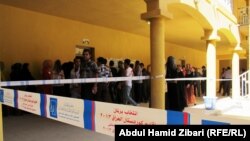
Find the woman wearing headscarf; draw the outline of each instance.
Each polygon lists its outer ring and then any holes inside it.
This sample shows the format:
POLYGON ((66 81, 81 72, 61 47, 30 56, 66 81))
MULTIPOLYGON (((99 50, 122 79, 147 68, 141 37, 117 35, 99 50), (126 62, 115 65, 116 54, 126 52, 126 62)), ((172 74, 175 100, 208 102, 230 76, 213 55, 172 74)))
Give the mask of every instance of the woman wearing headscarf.
MULTIPOLYGON (((44 60, 43 64, 42 73, 42 79, 44 80, 48 80, 52 79, 52 67, 53 65, 52 60, 44 60)), ((42 90, 43 88, 43 93, 48 94, 52 94, 52 85, 43 85, 42 90)))
MULTIPOLYGON (((165 102, 166 109, 169 110, 182 111, 184 108, 185 104, 182 104, 182 102, 183 100, 180 99, 185 98, 180 94, 184 91, 179 90, 183 88, 184 87, 180 87, 180 85, 181 83, 174 80, 175 81, 167 81, 167 86, 168 90, 166 94, 166 98, 167 98, 165 102)), ((175 60, 173 56, 169 56, 167 60, 166 67, 167 71, 166 72, 166 76, 165 76, 168 80, 169 78, 171 79, 178 78, 178 73, 177 68, 175 62, 175 60)))

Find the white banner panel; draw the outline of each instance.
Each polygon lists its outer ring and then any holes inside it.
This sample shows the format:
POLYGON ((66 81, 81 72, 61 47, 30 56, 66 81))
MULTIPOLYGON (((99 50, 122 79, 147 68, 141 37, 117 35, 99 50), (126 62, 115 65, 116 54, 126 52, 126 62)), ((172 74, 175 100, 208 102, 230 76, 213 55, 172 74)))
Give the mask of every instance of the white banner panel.
POLYGON ((14 107, 14 90, 10 89, 2 89, 3 91, 3 104, 10 106, 10 107, 14 107))
POLYGON ((143 125, 167 124, 166 123, 166 111, 164 110, 140 107, 125 105, 112 104, 108 103, 99 102, 95 102, 96 109, 95 112, 95 126, 96 132, 98 132, 109 135, 114 136, 114 125, 119 124, 124 124, 143 125))
POLYGON ((39 115, 40 115, 41 111, 40 113, 40 94, 28 92, 22 91, 18 91, 17 97, 18 105, 18 109, 19 109, 32 113, 39 115))
POLYGON ((47 113, 47 117, 53 119, 66 123, 83 128, 84 127, 83 116, 83 108, 84 110, 83 100, 79 99, 68 98, 64 97, 57 96, 47 95, 47 104, 46 109, 47 113))

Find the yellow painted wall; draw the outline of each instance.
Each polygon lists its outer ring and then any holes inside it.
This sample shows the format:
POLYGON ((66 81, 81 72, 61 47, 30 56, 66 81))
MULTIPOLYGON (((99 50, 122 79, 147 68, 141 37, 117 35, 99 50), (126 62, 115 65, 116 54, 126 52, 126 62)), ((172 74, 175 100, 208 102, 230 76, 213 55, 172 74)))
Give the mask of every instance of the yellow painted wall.
MULTIPOLYGON (((223 68, 227 68, 228 66, 231 67, 232 70, 232 60, 220 60, 220 68, 219 73, 221 74, 222 67, 223 68)), ((240 73, 242 68, 243 69, 247 70, 247 60, 245 59, 240 59, 239 66, 239 71, 240 73)))
POLYGON ((178 45, 174 44, 168 43, 166 45, 166 59, 169 56, 174 56, 176 59, 176 63, 180 64, 180 59, 185 60, 186 64, 190 64, 195 67, 200 68, 204 65, 206 66, 206 52, 193 49, 178 45))
POLYGON ((6 70, 8 73, 10 69, 10 65, 16 62, 26 62, 30 63, 30 68, 35 76, 39 76, 43 59, 50 59, 55 60, 59 57, 62 62, 73 60, 75 51, 75 47, 77 44, 81 44, 82 39, 86 38, 90 40, 90 46, 95 47, 96 57, 101 56, 109 58, 129 58, 142 60, 145 64, 149 64, 149 38, 107 28, 92 25, 58 17, 43 14, 27 10, 12 7, 3 5, 0 5, 0 15, 1 19, 0 26, 0 53, 0 60, 4 61, 6 65, 6 70))
MULTIPOLYGON (((1 5, 0 3, 0 15, 1 19, 0 26, 0 60, 4 61, 6 74, 9 74, 11 64, 18 62, 22 63, 26 62, 30 63, 30 68, 34 76, 38 79, 40 79, 40 75, 43 59, 52 59, 53 61, 59 58, 63 62, 74 60, 75 46, 81 44, 82 39, 86 38, 90 40, 90 46, 94 46, 96 52, 95 57, 102 56, 109 58, 129 58, 132 60, 138 59, 143 61, 146 65, 150 64, 150 45, 149 38, 125 32, 88 24, 53 16, 9 6, 1 5)), ((196 67, 200 67, 205 64, 206 53, 174 44, 166 43, 166 57, 172 55, 179 59, 185 59, 187 64, 189 63, 196 67)))
MULTIPOLYGON (((225 68, 230 67, 232 71, 232 60, 230 59, 217 59, 217 69, 216 74, 217 74, 216 78, 219 79, 221 78, 222 68, 225 68)), ((245 59, 240 59, 239 66, 239 71, 241 74, 241 69, 246 69, 247 71, 247 60, 245 59)), ((219 81, 217 81, 217 91, 219 88, 219 81)))

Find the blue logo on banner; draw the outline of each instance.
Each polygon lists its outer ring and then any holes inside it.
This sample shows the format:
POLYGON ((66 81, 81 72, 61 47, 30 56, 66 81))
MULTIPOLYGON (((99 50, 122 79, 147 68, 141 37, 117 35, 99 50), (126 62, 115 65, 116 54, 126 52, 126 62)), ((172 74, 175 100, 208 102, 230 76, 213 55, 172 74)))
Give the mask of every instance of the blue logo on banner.
POLYGON ((0 91, 0 102, 2 102, 3 104, 4 100, 4 92, 1 88, 0 91))
POLYGON ((216 121, 208 120, 202 120, 202 125, 231 125, 229 123, 225 122, 216 121))
POLYGON ((45 94, 40 94, 40 112, 42 113, 40 113, 42 117, 47 117, 47 112, 46 110, 47 106, 46 108, 47 102, 47 98, 45 94))
POLYGON ((50 102, 49 109, 51 118, 52 117, 57 118, 57 99, 55 98, 50 98, 50 102))

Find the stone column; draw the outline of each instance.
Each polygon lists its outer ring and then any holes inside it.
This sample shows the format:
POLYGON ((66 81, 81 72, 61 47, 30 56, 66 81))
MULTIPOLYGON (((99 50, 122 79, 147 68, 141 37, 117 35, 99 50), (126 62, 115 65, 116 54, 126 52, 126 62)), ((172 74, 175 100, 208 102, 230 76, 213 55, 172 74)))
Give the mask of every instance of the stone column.
POLYGON ((165 19, 170 18, 171 14, 168 13, 166 9, 167 8, 166 1, 164 0, 145 0, 145 1, 147 5, 147 12, 142 14, 141 17, 142 19, 150 22, 150 38, 151 60, 151 99, 150 104, 152 108, 165 109, 165 57, 165 19))
POLYGON ((240 62, 239 55, 239 50, 235 50, 233 51, 232 62, 232 98, 235 99, 239 97, 240 97, 240 87, 239 72, 239 60, 240 62))
POLYGON ((207 75, 206 92, 206 96, 209 98, 215 98, 216 96, 216 42, 220 40, 220 39, 217 35, 217 31, 215 30, 205 30, 205 35, 202 39, 206 40, 207 52, 206 58, 207 68, 206 66, 207 72, 206 71, 207 75))
POLYGON ((214 40, 207 40, 207 57, 206 55, 207 62, 206 60, 207 64, 207 79, 208 77, 206 85, 207 90, 206 88, 206 93, 207 97, 216 97, 216 41, 214 40))

